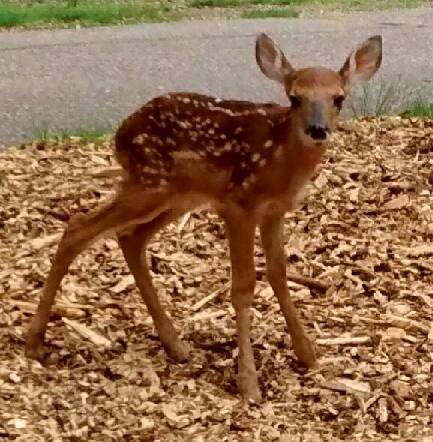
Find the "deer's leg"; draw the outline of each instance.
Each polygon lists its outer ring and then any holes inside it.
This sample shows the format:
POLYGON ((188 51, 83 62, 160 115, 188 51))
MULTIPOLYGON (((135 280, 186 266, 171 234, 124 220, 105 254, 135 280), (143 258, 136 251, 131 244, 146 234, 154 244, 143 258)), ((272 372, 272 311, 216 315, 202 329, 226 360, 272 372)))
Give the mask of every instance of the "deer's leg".
POLYGON ((256 279, 254 264, 254 236, 256 224, 244 211, 237 210, 223 214, 226 224, 230 251, 232 275, 231 297, 236 316, 237 336, 239 350, 238 363, 238 387, 243 398, 247 400, 252 399, 260 402, 261 396, 257 376, 253 352, 250 337, 250 308, 253 298, 256 279))
POLYGON ((153 320, 160 339, 168 355, 179 362, 183 362, 187 360, 188 352, 187 346, 179 339, 175 329, 160 303, 156 292, 153 286, 145 254, 145 247, 155 233, 166 225, 180 216, 182 212, 171 210, 160 215, 156 218, 148 223, 137 226, 133 231, 127 234, 118 234, 118 241, 131 272, 141 295, 153 320))
POLYGON ((270 284, 278 300, 287 324, 288 330, 292 338, 295 353, 300 361, 307 367, 311 367, 315 365, 316 361, 316 357, 313 344, 305 331, 296 309, 291 298, 286 282, 286 262, 284 250, 283 231, 283 215, 276 215, 274 216, 266 216, 263 220, 260 226, 261 237, 266 258, 267 264, 267 273, 270 284))
POLYGON ((43 340, 56 292, 64 276, 75 257, 85 249, 97 238, 111 231, 116 230, 155 218, 158 214, 166 209, 167 203, 164 204, 164 196, 160 194, 144 194, 133 187, 124 190, 110 203, 100 209, 85 215, 78 216, 71 219, 60 242, 49 273, 45 283, 37 311, 31 323, 28 333, 26 344, 26 355, 31 358, 42 360, 44 355, 43 340))

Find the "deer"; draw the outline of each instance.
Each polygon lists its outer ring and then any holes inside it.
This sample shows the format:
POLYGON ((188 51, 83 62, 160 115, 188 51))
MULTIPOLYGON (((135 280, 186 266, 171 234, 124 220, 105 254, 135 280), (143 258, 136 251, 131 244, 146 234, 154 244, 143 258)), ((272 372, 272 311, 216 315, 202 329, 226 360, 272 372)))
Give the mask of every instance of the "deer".
POLYGON ((123 173, 114 197, 93 211, 71 217, 60 241, 45 282, 38 307, 29 327, 25 348, 26 357, 44 361, 44 337, 55 297, 62 280, 73 260, 96 240, 111 234, 115 235, 166 353, 174 361, 186 363, 190 349, 179 337, 169 317, 161 305, 152 282, 146 256, 146 247, 156 232, 185 214, 203 205, 211 206, 224 222, 228 242, 231 267, 231 299, 235 314, 238 351, 237 384, 242 400, 257 402, 262 400, 250 336, 250 310, 255 292, 254 239, 258 227, 266 261, 267 278, 282 311, 297 359, 308 369, 317 365, 315 345, 305 330, 287 287, 283 226, 285 213, 298 207, 307 184, 311 179, 322 159, 337 125, 344 100, 353 86, 368 81, 380 67, 382 58, 382 36, 373 36, 354 49, 338 71, 323 67, 294 68, 278 46, 268 35, 261 33, 256 39, 255 51, 257 64, 264 75, 282 85, 289 100, 288 105, 219 99, 211 96, 184 92, 168 93, 152 99, 122 122, 114 137, 115 155, 123 173))

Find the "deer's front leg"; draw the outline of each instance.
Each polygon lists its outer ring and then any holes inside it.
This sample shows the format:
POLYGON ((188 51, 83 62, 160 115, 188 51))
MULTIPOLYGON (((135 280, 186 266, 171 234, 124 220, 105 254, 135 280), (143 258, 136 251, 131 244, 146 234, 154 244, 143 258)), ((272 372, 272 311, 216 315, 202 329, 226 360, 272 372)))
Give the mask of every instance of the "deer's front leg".
POLYGON ((268 279, 273 290, 278 300, 290 334, 292 338, 295 353, 299 360, 308 368, 313 367, 316 363, 316 357, 314 347, 303 326, 289 293, 286 282, 286 262, 284 250, 283 231, 283 215, 268 215, 263 220, 260 226, 261 238, 266 258, 268 279))
POLYGON ((231 296, 236 316, 237 334, 239 351, 238 362, 238 387, 242 396, 246 400, 250 399, 259 402, 261 398, 250 337, 250 306, 253 299, 256 277, 254 265, 254 234, 256 224, 252 222, 245 212, 239 209, 223 215, 225 219, 230 249, 232 276, 231 296))

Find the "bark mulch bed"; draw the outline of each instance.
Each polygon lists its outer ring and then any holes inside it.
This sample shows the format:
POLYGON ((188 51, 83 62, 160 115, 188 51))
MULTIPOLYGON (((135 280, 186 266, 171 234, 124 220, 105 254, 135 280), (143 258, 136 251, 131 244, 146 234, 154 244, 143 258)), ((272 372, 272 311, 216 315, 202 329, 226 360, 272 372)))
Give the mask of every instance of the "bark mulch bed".
POLYGON ((385 118, 344 122, 303 206, 286 217, 286 243, 288 271, 306 279, 288 282, 309 332, 316 338, 321 367, 306 373, 297 363, 275 298, 265 282, 263 253, 257 246, 258 286, 254 305, 252 333, 264 405, 244 406, 237 397, 234 373, 237 354, 233 311, 228 294, 229 264, 222 224, 214 214, 205 210, 167 228, 152 243, 149 254, 155 284, 181 335, 192 347, 190 361, 184 365, 168 361, 114 239, 101 240, 77 259, 65 280, 46 336, 50 353, 45 367, 22 356, 25 333, 58 240, 70 214, 94 206, 112 194, 113 178, 96 177, 98 171, 114 166, 110 142, 89 143, 79 139, 36 143, 0 152, 0 440, 41 441, 116 441, 120 440, 201 441, 245 441, 394 440, 433 441, 433 208, 431 195, 433 179, 433 120, 385 118))

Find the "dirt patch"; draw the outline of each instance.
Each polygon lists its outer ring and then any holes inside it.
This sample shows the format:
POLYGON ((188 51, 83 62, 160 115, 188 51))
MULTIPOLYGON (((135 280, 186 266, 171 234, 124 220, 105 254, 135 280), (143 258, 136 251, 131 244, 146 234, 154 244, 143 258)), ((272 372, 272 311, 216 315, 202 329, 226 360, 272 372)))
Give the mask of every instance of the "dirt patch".
POLYGON ((321 368, 305 373, 298 366, 276 300, 265 282, 263 253, 257 246, 258 287, 253 310, 253 340, 262 391, 266 402, 261 406, 243 406, 238 400, 234 374, 236 354, 234 318, 228 295, 229 263, 222 224, 212 212, 193 214, 179 232, 179 224, 172 225, 156 237, 150 248, 151 266, 157 288, 183 339, 192 345, 189 364, 171 363, 164 353, 114 239, 101 240, 75 262, 65 280, 47 335, 50 353, 46 367, 23 358, 24 336, 59 237, 70 214, 94 206, 112 193, 112 179, 94 177, 97 171, 113 165, 110 142, 90 143, 79 140, 39 143, 0 152, 0 324, 0 440, 41 441, 174 440, 208 441, 432 440, 433 408, 433 218, 431 193, 433 176, 433 120, 389 118, 344 123, 302 207, 286 216, 286 244, 288 271, 322 283, 309 287, 288 282, 309 331, 317 340, 321 368), (204 306, 196 303, 214 292, 204 306), (89 329, 97 335, 83 336, 89 329))

